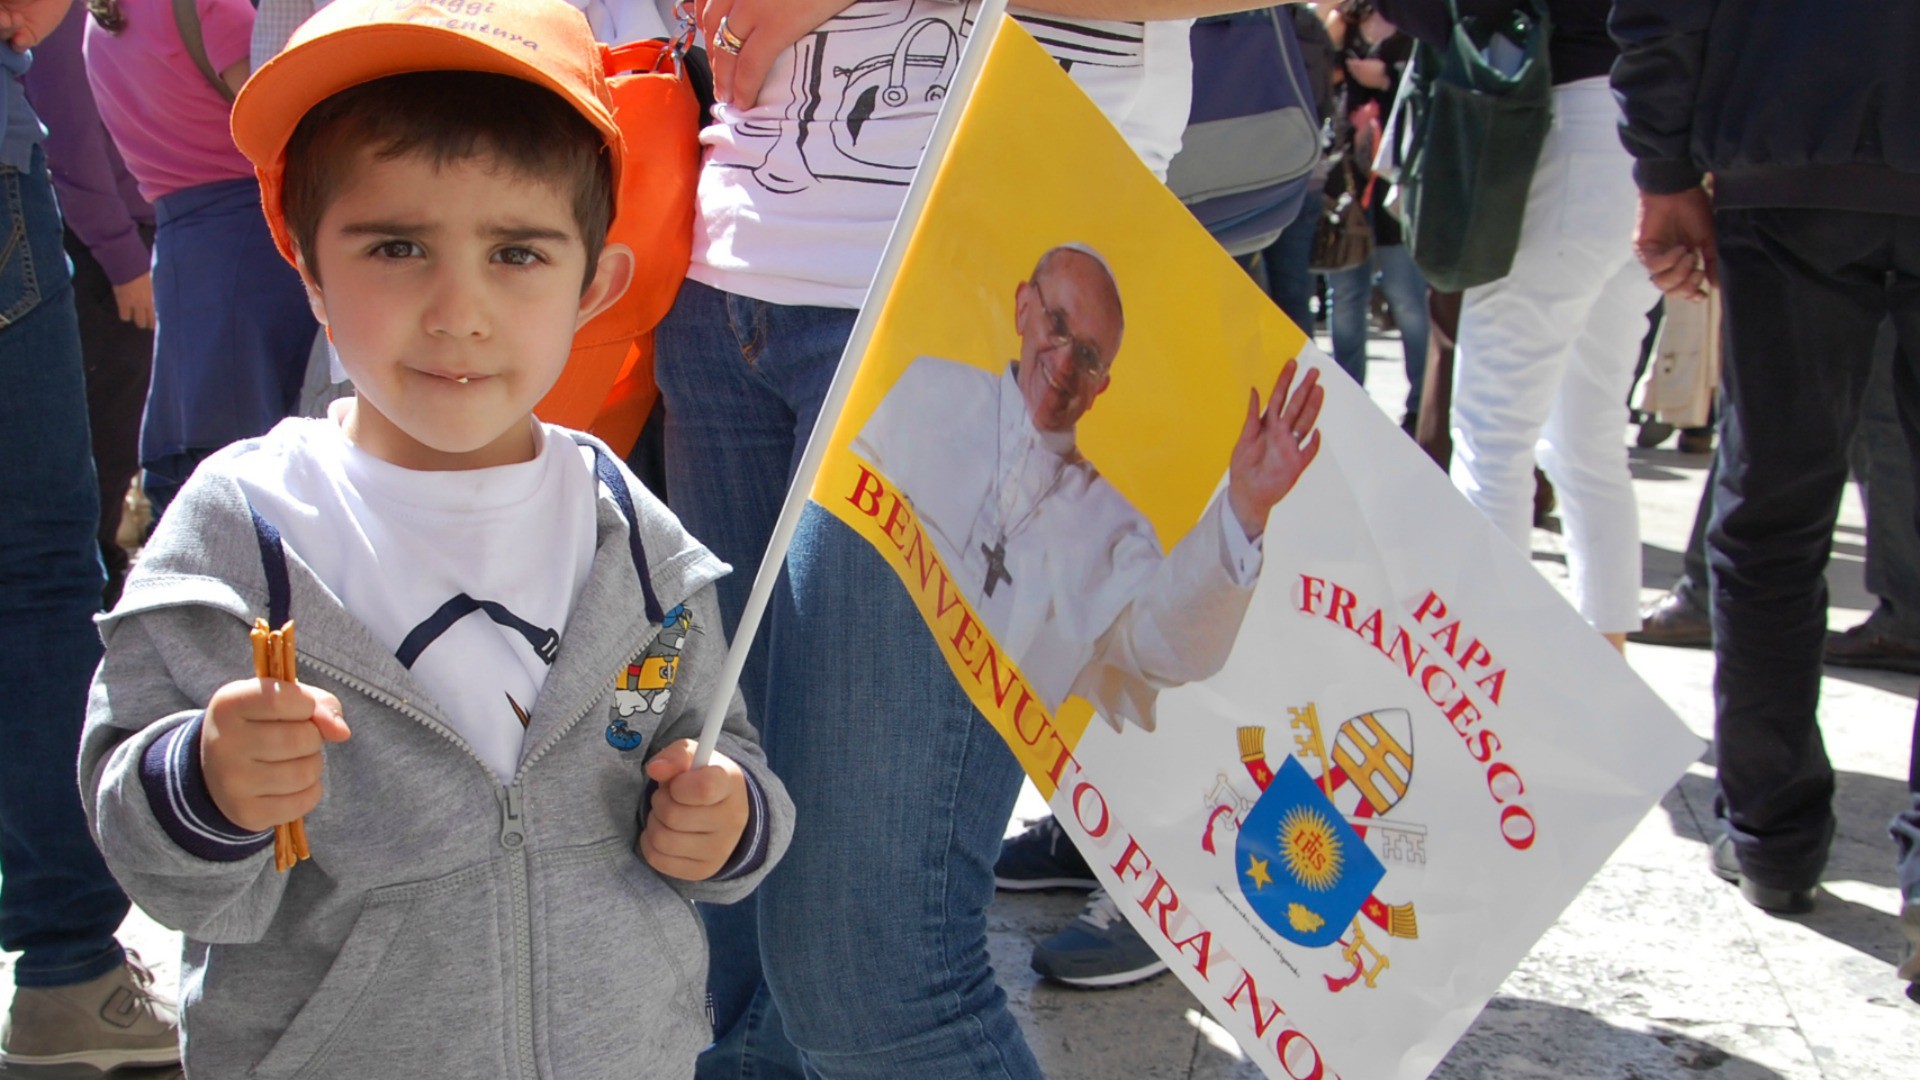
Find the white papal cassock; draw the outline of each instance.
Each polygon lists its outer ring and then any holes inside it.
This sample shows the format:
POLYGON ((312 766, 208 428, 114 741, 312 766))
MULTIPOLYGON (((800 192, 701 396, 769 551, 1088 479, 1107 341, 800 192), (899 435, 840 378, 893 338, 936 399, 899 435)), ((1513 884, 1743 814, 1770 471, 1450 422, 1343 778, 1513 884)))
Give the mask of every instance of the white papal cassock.
POLYGON ((1070 695, 1084 697, 1117 729, 1124 719, 1153 730, 1157 690, 1209 677, 1222 667, 1241 626, 1262 562, 1260 544, 1248 541, 1220 491, 1192 529, 1165 555, 1148 520, 1077 451, 1073 434, 1036 431, 1010 365, 1000 375, 939 357, 916 358, 882 401, 851 447, 909 500, 947 567, 996 642, 1051 711, 1070 695))

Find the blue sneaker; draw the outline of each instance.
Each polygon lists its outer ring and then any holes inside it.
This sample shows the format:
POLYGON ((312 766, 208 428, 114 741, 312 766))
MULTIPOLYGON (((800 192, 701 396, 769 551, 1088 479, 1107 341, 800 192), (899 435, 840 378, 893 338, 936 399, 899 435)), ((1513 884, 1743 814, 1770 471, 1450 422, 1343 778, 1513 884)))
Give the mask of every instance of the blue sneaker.
POLYGON ((994 869, 997 888, 1010 891, 1031 891, 1055 888, 1089 890, 1099 887, 1097 880, 1077 848, 1050 814, 1035 821, 1019 834, 1004 841, 994 869))
POLYGON ((1082 988, 1108 988, 1138 982, 1166 971, 1168 966, 1126 920, 1104 889, 1093 892, 1085 909, 1065 929, 1035 946, 1031 960, 1032 969, 1047 979, 1082 988))

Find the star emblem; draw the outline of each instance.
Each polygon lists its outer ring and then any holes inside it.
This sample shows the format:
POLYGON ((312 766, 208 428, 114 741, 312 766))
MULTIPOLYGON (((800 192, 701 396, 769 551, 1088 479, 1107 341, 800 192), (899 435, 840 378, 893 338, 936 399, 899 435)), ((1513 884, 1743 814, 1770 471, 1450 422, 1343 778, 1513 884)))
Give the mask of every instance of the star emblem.
POLYGON ((1250 856, 1250 867, 1245 873, 1254 883, 1256 890, 1262 890, 1268 884, 1272 884, 1272 879, 1268 870, 1268 860, 1250 856))

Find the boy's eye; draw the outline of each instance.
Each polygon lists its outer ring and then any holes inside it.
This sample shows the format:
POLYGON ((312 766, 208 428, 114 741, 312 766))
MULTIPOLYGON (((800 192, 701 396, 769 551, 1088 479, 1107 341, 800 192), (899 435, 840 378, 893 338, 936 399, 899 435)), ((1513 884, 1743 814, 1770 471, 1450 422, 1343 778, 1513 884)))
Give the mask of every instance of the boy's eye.
POLYGON ((528 266, 535 265, 543 261, 539 253, 530 248, 517 246, 504 248, 498 251, 495 256, 497 260, 511 266, 528 266))
POLYGON ((397 260, 415 257, 423 253, 418 243, 406 240, 389 240, 376 245, 372 253, 380 258, 397 260))

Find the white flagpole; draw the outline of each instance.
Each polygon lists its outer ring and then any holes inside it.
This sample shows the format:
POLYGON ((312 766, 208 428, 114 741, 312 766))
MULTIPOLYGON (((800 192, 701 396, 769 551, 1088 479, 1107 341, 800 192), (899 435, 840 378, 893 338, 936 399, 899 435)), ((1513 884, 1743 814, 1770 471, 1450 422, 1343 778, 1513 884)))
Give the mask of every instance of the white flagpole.
POLYGON ((833 380, 823 402, 737 626, 716 692, 710 700, 693 762, 696 768, 708 763, 751 646, 784 561, 859 365, 871 340, 880 309, 890 291, 943 159, 1002 20, 1007 0, 983 0, 961 57, 956 75, 948 91, 833 380))

